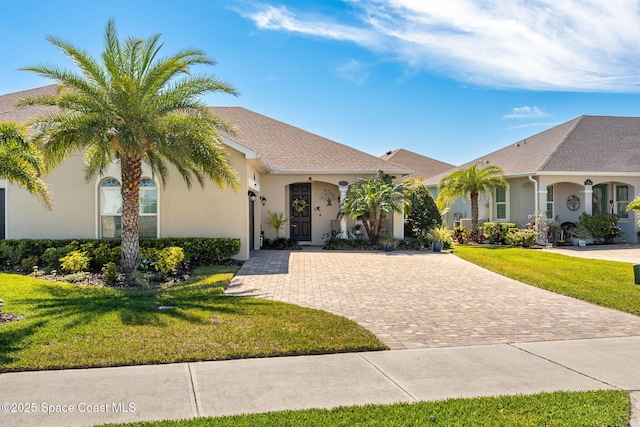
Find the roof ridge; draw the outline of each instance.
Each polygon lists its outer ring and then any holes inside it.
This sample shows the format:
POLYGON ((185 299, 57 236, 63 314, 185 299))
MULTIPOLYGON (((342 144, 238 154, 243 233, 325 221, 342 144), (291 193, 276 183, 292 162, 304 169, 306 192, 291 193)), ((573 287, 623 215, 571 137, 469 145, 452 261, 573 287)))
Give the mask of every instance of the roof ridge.
POLYGON ((586 116, 582 115, 577 118, 576 122, 560 141, 559 141, 554 150, 551 151, 546 157, 546 158, 539 167, 538 170, 543 170, 549 163, 553 157, 559 150, 571 135, 581 123, 582 123, 586 116))

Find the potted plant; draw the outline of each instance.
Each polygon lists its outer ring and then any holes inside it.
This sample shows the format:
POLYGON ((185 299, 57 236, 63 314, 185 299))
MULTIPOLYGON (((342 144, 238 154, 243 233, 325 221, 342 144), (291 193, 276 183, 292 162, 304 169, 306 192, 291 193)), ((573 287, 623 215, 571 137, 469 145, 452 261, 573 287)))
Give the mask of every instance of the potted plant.
POLYGON ((279 234, 280 230, 284 228, 284 226, 289 220, 289 218, 284 216, 284 213, 276 213, 268 210, 267 212, 269 216, 269 218, 266 224, 274 228, 276 233, 276 239, 279 239, 279 234))
POLYGON ((382 234, 379 239, 380 244, 382 244, 384 248, 385 252, 392 252, 395 248, 396 242, 397 244, 397 239, 391 235, 387 233, 382 234))
POLYGON ((446 226, 443 225, 432 228, 427 235, 429 239, 433 241, 433 252, 441 252, 442 248, 445 243, 450 245, 452 242, 452 237, 450 232, 446 226))

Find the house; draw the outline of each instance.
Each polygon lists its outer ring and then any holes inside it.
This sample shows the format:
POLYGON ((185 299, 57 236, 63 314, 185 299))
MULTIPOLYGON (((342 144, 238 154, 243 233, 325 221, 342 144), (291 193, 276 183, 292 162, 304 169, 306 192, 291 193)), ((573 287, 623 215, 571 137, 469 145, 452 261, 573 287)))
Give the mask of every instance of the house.
MULTIPOLYGON (((241 183, 240 191, 221 190, 211 183, 202 188, 194 186, 190 191, 176 170, 170 170, 166 187, 144 167, 141 189, 140 234, 145 237, 222 237, 241 238, 241 250, 237 259, 248 259, 251 250, 260 248, 261 231, 269 238, 275 238, 275 231, 267 226, 267 211, 281 212, 292 218, 283 236, 297 239, 300 244, 319 245, 323 243, 323 236, 338 228, 345 230, 349 227, 347 218, 337 220, 340 201, 346 197, 348 186, 359 178, 375 176, 379 170, 389 174, 404 176, 412 171, 350 147, 240 107, 211 107, 211 112, 234 124, 238 137, 223 136, 225 146, 241 183), (305 199, 309 205, 299 213, 292 205, 295 199, 305 199)), ((53 197, 53 210, 49 211, 24 189, 0 180, 0 238, 99 238, 118 237, 120 232, 120 169, 115 163, 102 175, 85 180, 82 153, 69 158, 45 178, 53 197)), ((56 85, 0 96, 0 121, 28 122, 38 115, 46 112, 48 107, 32 106, 17 109, 14 102, 23 97, 55 93, 56 85)), ((402 214, 395 214, 389 221, 388 230, 400 239, 403 235, 402 214)))
POLYGON ((405 149, 398 149, 389 151, 379 158, 402 166, 413 171, 413 173, 403 177, 405 179, 424 180, 430 177, 455 168, 455 165, 444 162, 431 158, 422 155, 405 149))
MULTIPOLYGON (((576 223, 581 214, 614 213, 620 217, 618 224, 624 232, 622 239, 630 243, 638 243, 636 212, 626 212, 626 206, 640 191, 640 117, 581 116, 459 166, 461 170, 475 164, 494 164, 503 167, 508 184, 506 189, 498 189, 482 198, 479 203, 479 218, 484 220, 510 222, 523 225, 529 221, 529 216, 537 212, 545 214, 549 220, 555 220, 561 224, 567 222, 576 223)), ((470 216, 470 205, 456 202, 446 217, 449 226, 470 216)), ((439 180, 455 169, 427 179, 426 184, 437 196, 437 185, 439 180)))

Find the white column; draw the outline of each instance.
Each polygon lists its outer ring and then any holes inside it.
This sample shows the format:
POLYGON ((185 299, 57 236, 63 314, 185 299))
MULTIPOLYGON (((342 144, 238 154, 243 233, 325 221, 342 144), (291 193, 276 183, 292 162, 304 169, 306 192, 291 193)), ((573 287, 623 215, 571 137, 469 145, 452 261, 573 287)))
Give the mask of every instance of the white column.
POLYGON ((548 192, 545 185, 543 190, 538 190, 538 199, 535 208, 537 212, 541 215, 541 219, 545 222, 548 218, 546 217, 547 205, 547 198, 548 192))
MULTIPOLYGON (((341 212, 348 190, 348 183, 345 181, 339 181, 340 202, 340 206, 341 212)), ((344 239, 348 239, 347 224, 347 219, 346 215, 342 215, 340 222, 340 233, 339 237, 344 239)))
POLYGON ((584 189, 583 194, 584 192, 584 212, 589 215, 592 215, 593 199, 593 186, 589 184, 587 184, 591 182, 589 179, 586 183, 585 181, 584 189))

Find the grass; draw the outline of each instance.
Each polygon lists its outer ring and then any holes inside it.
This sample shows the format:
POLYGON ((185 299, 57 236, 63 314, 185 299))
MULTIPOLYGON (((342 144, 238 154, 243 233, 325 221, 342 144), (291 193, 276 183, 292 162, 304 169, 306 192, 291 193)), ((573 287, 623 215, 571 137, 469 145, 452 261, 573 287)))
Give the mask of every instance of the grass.
POLYGON ((226 296, 221 293, 235 272, 235 267, 216 267, 200 271, 198 277, 188 283, 149 289, 120 289, 51 282, 14 274, 0 274, 0 298, 5 300, 4 312, 24 316, 23 320, 0 325, 0 372, 14 371, 168 363, 184 361, 211 360, 387 349, 376 337, 350 320, 326 312, 288 304, 252 298, 226 296), (159 306, 175 306, 175 309, 159 310, 159 306))
POLYGON ((453 253, 461 258, 507 277, 544 289, 636 315, 640 315, 640 286, 634 284, 632 264, 628 263, 578 258, 531 249, 500 247, 456 246, 453 253))
POLYGON ((330 410, 318 409, 291 411, 174 421, 145 422, 125 424, 108 424, 108 426, 149 427, 191 427, 204 426, 211 427, 232 426, 236 427, 287 426, 407 426, 496 426, 624 426, 628 424, 630 406, 628 391, 602 391, 540 393, 542 394, 461 399, 451 399, 434 402, 407 403, 388 405, 375 405, 340 407, 330 410))

